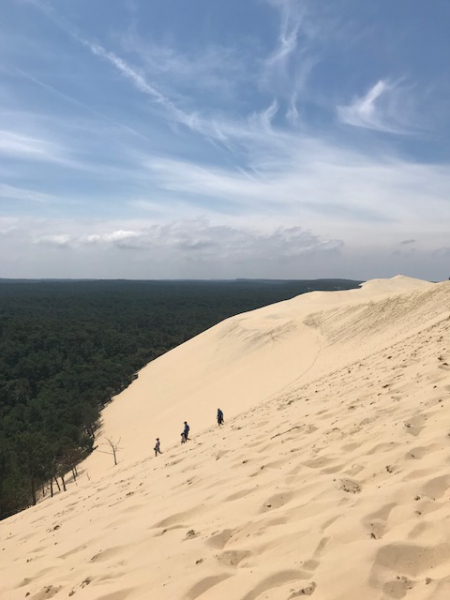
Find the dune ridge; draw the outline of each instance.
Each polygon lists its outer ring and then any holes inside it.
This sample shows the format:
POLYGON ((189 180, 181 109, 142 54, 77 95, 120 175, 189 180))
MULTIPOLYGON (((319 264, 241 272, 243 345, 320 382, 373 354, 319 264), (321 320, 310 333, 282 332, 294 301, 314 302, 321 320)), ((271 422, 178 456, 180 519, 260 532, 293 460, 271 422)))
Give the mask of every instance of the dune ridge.
POLYGON ((370 282, 351 292, 316 292, 229 319, 147 366, 132 385, 105 410, 103 436, 122 436, 117 468, 108 456, 95 453, 82 466, 83 476, 63 494, 0 523, 0 599, 79 598, 97 600, 145 599, 155 594, 161 599, 242 600, 282 600, 311 595, 318 600, 349 600, 372 599, 445 600, 450 594, 450 282, 435 284, 400 277, 370 282), (193 428, 193 441, 181 447, 174 429, 187 416, 193 428), (151 450, 154 431, 161 434, 164 454, 154 460, 151 450), (226 425, 220 429, 212 423, 218 405, 224 409, 226 425))

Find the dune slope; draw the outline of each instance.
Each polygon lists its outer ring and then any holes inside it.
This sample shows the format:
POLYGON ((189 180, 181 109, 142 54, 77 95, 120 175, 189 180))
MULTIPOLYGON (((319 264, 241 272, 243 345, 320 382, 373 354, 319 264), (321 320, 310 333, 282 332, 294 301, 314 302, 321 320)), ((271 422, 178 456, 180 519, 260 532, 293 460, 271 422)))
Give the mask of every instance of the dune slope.
POLYGON ((401 278, 366 283, 361 290, 311 294, 229 319, 147 366, 136 381, 104 412, 104 436, 121 438, 118 467, 113 467, 111 457, 97 452, 83 464, 83 476, 64 493, 0 524, 0 598, 67 598, 109 600, 150 598, 204 600, 285 600, 312 594, 316 600, 345 600, 405 598, 409 600, 444 600, 450 596, 450 283, 432 284, 401 278), (185 417, 194 429, 193 441, 181 447, 177 435, 185 417), (161 436, 164 454, 156 459, 151 456, 152 434, 161 436), (218 404, 225 410, 226 424, 222 429, 211 425, 218 404))

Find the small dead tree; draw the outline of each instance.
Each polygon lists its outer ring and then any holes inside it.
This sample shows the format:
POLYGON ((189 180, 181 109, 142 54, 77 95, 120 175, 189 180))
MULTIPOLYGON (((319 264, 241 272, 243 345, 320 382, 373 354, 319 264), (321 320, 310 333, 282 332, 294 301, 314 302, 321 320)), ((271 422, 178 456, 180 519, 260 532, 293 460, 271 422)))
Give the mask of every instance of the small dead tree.
POLYGON ((115 466, 118 464, 117 459, 117 453, 120 448, 119 446, 121 438, 116 442, 114 442, 114 440, 110 438, 105 438, 111 450, 111 453, 113 457, 115 466))

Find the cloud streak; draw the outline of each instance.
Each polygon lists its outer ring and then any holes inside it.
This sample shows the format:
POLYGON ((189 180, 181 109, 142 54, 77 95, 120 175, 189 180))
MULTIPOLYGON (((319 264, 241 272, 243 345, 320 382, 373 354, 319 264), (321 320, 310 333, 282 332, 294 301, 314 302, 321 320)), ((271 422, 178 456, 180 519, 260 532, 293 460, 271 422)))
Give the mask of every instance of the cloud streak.
POLYGON ((337 116, 342 123, 356 127, 364 128, 392 134, 410 134, 418 131, 417 120, 413 127, 410 102, 407 97, 407 92, 401 88, 400 84, 384 79, 379 81, 369 89, 364 96, 355 96, 349 104, 337 107, 337 116))
POLYGON ((97 110, 75 98, 66 94, 43 80, 39 79, 19 68, 15 68, 12 70, 25 79, 38 86, 78 108, 92 115, 97 119, 99 118, 111 124, 129 134, 147 140, 150 138, 133 128, 108 116, 103 112, 97 110))
POLYGON ((121 74, 133 84, 136 89, 150 97, 155 103, 163 108, 170 117, 174 120, 191 128, 195 128, 196 117, 195 113, 188 113, 177 107, 174 102, 162 93, 154 86, 149 83, 141 72, 123 59, 114 53, 105 49, 104 47, 97 43, 93 43, 83 38, 79 38, 82 44, 90 50, 92 54, 105 60, 118 70, 121 74))
POLYGON ((298 37, 301 21, 301 17, 293 12, 292 1, 286 0, 282 2, 273 2, 271 3, 280 8, 281 12, 281 22, 278 40, 278 45, 267 60, 268 66, 274 66, 278 64, 285 63, 288 59, 296 50, 298 42, 298 37))
POLYGON ((40 138, 30 136, 16 131, 0 130, 0 155, 13 158, 19 158, 25 160, 37 161, 54 162, 62 164, 68 164, 68 161, 62 149, 56 144, 40 138))
POLYGON ((309 7, 307 2, 297 2, 293 0, 268 0, 269 4, 279 11, 280 22, 276 46, 270 54, 263 62, 263 71, 260 81, 260 87, 269 90, 276 90, 277 95, 288 104, 284 114, 290 126, 296 126, 300 124, 300 114, 297 104, 304 94, 306 89, 308 80, 314 68, 319 61, 316 42, 319 36, 317 29, 312 26, 308 12, 309 7))
POLYGON ((166 89, 177 88, 178 94, 180 89, 194 93, 199 90, 211 92, 207 99, 214 102, 220 101, 224 96, 228 99, 234 96, 237 86, 247 83, 253 79, 254 75, 246 62, 252 58, 248 52, 238 53, 236 49, 215 44, 210 44, 200 50, 195 47, 178 47, 165 42, 151 42, 143 37, 134 30, 119 38, 125 51, 133 54, 142 66, 145 74, 163 81, 166 89))
POLYGON ((55 202, 58 198, 49 194, 42 193, 37 191, 18 187, 0 183, 0 199, 38 203, 44 203, 55 202))
POLYGON ((286 138, 278 153, 275 144, 269 144, 273 136, 269 131, 266 138, 267 146, 264 152, 260 142, 254 150, 251 159, 252 168, 247 170, 202 165, 180 160, 157 158, 146 159, 144 165, 159 188, 177 198, 184 197, 185 201, 199 204, 199 199, 204 198, 209 204, 202 209, 212 213, 233 214, 237 217, 252 214, 256 217, 301 219, 315 226, 341 228, 344 223, 357 223, 373 228, 375 223, 389 223, 391 227, 403 231, 413 224, 426 228, 436 226, 444 219, 450 219, 450 207, 445 199, 450 192, 450 176, 444 168, 432 165, 413 165, 395 158, 383 156, 377 158, 362 155, 340 147, 324 146, 314 141, 297 140, 294 136, 286 138))

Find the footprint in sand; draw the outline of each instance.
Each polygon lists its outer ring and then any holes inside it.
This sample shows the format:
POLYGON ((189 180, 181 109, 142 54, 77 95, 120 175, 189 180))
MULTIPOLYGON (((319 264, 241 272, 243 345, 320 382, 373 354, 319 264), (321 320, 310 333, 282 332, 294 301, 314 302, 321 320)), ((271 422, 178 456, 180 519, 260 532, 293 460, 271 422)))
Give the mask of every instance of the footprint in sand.
POLYGON ((294 592, 289 596, 288 600, 290 600, 297 597, 304 596, 308 596, 312 595, 315 591, 317 586, 315 582, 313 581, 307 586, 303 588, 296 592, 294 592))
MULTIPOLYGON (((28 577, 24 578, 17 586, 17 589, 28 585, 34 581, 40 578, 46 574, 52 571, 54 569, 51 567, 47 567, 43 569, 34 574, 32 578, 28 577)), ((53 586, 49 586, 50 588, 53 586)))
POLYGON ((360 493, 362 489, 360 484, 356 481, 348 479, 342 479, 340 483, 341 489, 346 492, 355 494, 360 493))
POLYGON ((368 530, 370 535, 373 539, 378 539, 382 538, 386 530, 387 521, 388 521, 391 511, 395 508, 396 504, 391 503, 384 506, 377 511, 370 514, 363 518, 362 523, 368 530))
POLYGON ((97 554, 93 555, 89 562, 103 562, 108 560, 113 557, 118 555, 123 550, 124 546, 118 546, 116 547, 112 547, 105 550, 100 550, 97 554))
POLYGON ((231 577, 232 574, 224 573, 218 575, 210 576, 202 579, 195 584, 190 588, 186 594, 186 598, 190 600, 194 600, 201 596, 213 587, 219 584, 223 581, 231 577))
POLYGON ((234 530, 230 529, 226 529, 214 534, 208 539, 207 544, 214 548, 220 549, 224 548, 234 534, 234 530))
POLYGON ((430 449, 430 447, 417 447, 410 450, 410 451, 405 454, 405 459, 421 459, 427 454, 430 449))
POLYGON ((134 588, 130 588, 128 589, 118 590, 118 591, 108 594, 97 597, 96 600, 125 600, 134 590, 134 588))
POLYGON ((417 437, 425 427, 426 419, 425 415, 418 415, 405 422, 405 427, 406 431, 412 435, 417 437))
POLYGON ((327 466, 335 460, 335 459, 324 456, 306 461, 303 464, 308 467, 314 469, 320 469, 326 466, 327 466))
POLYGON ((404 576, 398 576, 397 578, 384 584, 382 589, 385 594, 391 598, 397 599, 401 599, 406 595, 409 590, 413 589, 415 582, 411 581, 411 580, 404 576))
MULTIPOLYGON (((241 550, 232 550, 230 551, 226 551, 221 554, 217 557, 218 561, 225 566, 232 567, 237 567, 241 563, 250 557, 253 554, 249 551, 241 550)), ((242 566, 248 566, 247 562, 242 566)))
POLYGON ((260 511, 262 513, 272 510, 278 509, 286 504, 293 498, 294 494, 290 491, 286 491, 272 496, 266 501, 260 511))
POLYGON ((321 539, 316 548, 311 559, 308 560, 303 563, 302 568, 310 572, 314 572, 320 564, 320 558, 325 548, 330 540, 329 536, 321 539))
POLYGON ((378 453, 391 451, 394 447, 398 446, 399 444, 395 442, 391 442, 387 443, 381 443, 376 445, 365 453, 368 455, 378 454, 380 454, 378 453))
POLYGON ((450 475, 443 475, 431 479, 425 483, 421 490, 421 495, 424 495, 433 500, 442 498, 450 487, 450 475))
POLYGON ((247 489, 241 490, 227 497, 223 500, 226 502, 237 500, 242 498, 255 491, 255 488, 251 488, 247 489))
POLYGON ((51 585, 44 588, 39 592, 30 597, 30 600, 46 600, 54 597, 62 588, 61 586, 55 586, 51 585))
POLYGON ((450 543, 422 545, 410 543, 393 542, 382 547, 378 551, 375 560, 374 568, 380 570, 385 570, 409 577, 416 577, 427 574, 450 559, 450 543))
POLYGON ((187 521, 198 512, 199 512, 200 508, 194 508, 194 509, 177 513, 174 514, 154 524, 151 528, 168 528, 174 526, 184 526, 184 523, 187 521))
POLYGON ((309 575, 307 572, 300 570, 290 570, 286 571, 282 571, 271 575, 264 579, 246 594, 242 598, 242 600, 255 600, 261 597, 263 593, 281 586, 291 581, 301 580, 305 580, 309 579, 309 575))

